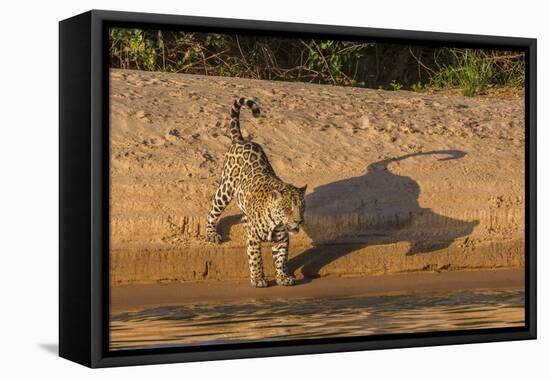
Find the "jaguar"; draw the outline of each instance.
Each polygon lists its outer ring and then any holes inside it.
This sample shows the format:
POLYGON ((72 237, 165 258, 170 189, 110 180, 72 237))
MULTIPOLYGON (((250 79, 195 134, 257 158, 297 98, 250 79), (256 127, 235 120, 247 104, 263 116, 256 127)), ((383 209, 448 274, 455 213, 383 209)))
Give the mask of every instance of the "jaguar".
POLYGON ((260 108, 256 101, 242 97, 232 103, 230 122, 228 126, 231 139, 231 144, 225 156, 218 187, 212 197, 210 209, 207 216, 206 231, 206 239, 213 243, 222 243, 222 237, 217 231, 217 224, 222 212, 234 198, 238 207, 243 214, 242 220, 247 238, 246 249, 250 271, 250 279, 252 286, 260 288, 267 287, 268 283, 264 271, 261 250, 262 243, 267 242, 271 243, 272 256, 276 274, 277 285, 288 286, 296 285, 296 278, 288 271, 289 234, 297 234, 304 223, 306 185, 302 187, 297 187, 281 180, 274 171, 262 147, 257 143, 243 138, 240 127, 240 111, 242 106, 249 108, 255 118, 260 116, 260 108))

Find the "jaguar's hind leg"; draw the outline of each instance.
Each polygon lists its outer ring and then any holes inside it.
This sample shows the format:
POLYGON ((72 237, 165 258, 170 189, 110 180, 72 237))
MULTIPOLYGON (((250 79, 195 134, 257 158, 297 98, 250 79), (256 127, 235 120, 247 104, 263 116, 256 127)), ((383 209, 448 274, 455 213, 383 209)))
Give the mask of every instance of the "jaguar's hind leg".
POLYGON ((220 243, 222 240, 221 235, 217 232, 216 228, 219 218, 223 211, 233 198, 233 191, 227 184, 222 182, 217 189, 213 197, 212 198, 211 207, 207 217, 206 232, 206 239, 211 242, 216 243, 220 243))

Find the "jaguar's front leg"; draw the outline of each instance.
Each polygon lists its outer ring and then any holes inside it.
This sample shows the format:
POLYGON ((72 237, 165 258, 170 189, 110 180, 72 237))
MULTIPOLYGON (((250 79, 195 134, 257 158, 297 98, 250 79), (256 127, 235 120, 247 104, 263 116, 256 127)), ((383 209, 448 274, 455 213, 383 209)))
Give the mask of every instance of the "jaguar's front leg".
POLYGON ((285 232, 279 235, 276 235, 278 241, 272 246, 272 254, 275 267, 276 271, 276 281, 278 285, 286 286, 290 286, 295 285, 296 281, 295 277, 288 272, 287 262, 288 260, 288 255, 289 241, 288 232, 285 232))
POLYGON ((263 267, 262 257, 261 252, 261 243, 258 241, 249 237, 247 244, 247 250, 248 260, 250 271, 250 276, 251 284, 256 287, 260 288, 268 286, 268 282, 265 278, 263 267))

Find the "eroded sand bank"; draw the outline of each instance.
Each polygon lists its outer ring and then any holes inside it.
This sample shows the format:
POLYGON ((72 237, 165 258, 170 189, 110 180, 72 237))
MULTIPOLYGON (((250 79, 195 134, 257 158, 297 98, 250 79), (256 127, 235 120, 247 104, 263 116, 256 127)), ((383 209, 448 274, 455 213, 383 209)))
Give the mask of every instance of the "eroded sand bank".
MULTIPOLYGON (((221 221, 220 230, 226 241, 218 246, 203 241, 205 220, 211 194, 215 189, 223 156, 230 143, 225 131, 231 101, 240 96, 256 97, 262 108, 262 117, 254 119, 244 110, 241 115, 242 132, 262 145, 278 175, 286 181, 298 185, 308 184, 305 230, 291 239, 290 265, 299 277, 325 276, 330 277, 365 276, 404 272, 518 268, 524 265, 524 110, 523 101, 434 95, 228 78, 113 70, 111 76, 111 279, 112 285, 219 280, 246 280, 248 273, 242 227, 236 206, 230 204, 221 221)), ((264 258, 268 274, 272 274, 267 245, 264 258)))

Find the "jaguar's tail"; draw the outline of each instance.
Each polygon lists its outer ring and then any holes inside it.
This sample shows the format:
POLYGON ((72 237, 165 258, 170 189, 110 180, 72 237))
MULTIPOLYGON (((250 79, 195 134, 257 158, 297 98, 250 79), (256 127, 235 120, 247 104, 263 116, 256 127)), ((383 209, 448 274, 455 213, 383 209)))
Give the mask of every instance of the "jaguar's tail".
POLYGON ((242 141, 243 139, 240 128, 240 123, 239 119, 241 106, 245 105, 250 108, 254 117, 258 117, 260 114, 260 109, 257 103, 253 100, 242 97, 239 100, 235 100, 231 108, 231 121, 229 126, 232 142, 242 141))

